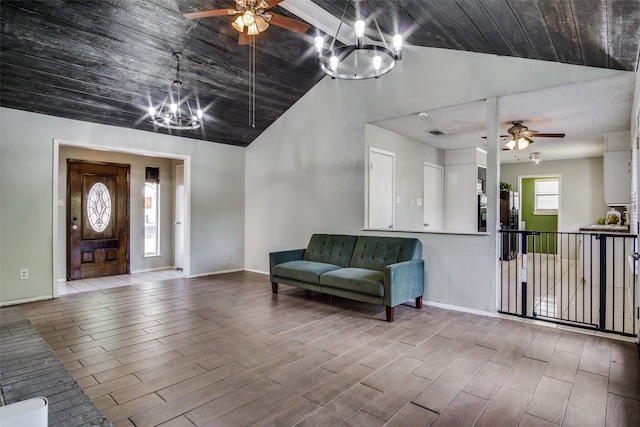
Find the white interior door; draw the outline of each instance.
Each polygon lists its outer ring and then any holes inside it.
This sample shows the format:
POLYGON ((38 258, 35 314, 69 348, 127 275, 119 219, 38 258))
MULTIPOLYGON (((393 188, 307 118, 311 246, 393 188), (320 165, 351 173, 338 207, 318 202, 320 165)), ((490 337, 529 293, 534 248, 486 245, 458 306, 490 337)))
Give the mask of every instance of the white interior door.
POLYGON ((393 204, 394 172, 394 153, 387 152, 370 148, 369 157, 369 228, 390 229, 394 228, 394 208, 393 204))
POLYGON ((443 194, 443 169, 438 166, 425 163, 423 169, 423 224, 424 230, 442 230, 443 194))
POLYGON ((174 251, 174 260, 176 268, 183 269, 184 263, 184 164, 176 165, 175 184, 175 214, 174 237, 174 242, 175 246, 174 251))

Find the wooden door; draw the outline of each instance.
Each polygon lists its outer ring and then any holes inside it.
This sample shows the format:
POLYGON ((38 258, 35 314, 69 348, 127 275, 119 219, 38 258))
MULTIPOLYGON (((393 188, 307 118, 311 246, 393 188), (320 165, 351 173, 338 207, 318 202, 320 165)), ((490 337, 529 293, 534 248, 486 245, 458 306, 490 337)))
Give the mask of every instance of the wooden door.
POLYGON ((67 276, 69 280, 83 278, 129 273, 129 165, 84 162, 76 160, 68 160, 67 165, 67 276))

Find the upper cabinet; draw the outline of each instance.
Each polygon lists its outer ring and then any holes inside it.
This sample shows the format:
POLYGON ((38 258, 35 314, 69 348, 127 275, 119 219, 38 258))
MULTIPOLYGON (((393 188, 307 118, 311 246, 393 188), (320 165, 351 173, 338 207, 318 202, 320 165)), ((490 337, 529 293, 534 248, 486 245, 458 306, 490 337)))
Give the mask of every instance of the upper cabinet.
POLYGON ((626 205, 630 204, 631 194, 631 163, 630 138, 629 132, 618 132, 605 135, 605 147, 603 173, 604 175, 604 198, 605 204, 613 206, 626 205))

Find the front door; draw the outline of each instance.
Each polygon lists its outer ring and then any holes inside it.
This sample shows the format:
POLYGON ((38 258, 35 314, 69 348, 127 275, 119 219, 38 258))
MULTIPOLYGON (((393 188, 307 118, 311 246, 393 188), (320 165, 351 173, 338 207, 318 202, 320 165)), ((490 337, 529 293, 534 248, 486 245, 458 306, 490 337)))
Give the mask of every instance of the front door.
POLYGON ((109 275, 124 274, 129 272, 129 165, 84 162, 76 160, 68 160, 67 171, 67 276, 68 280, 109 275))

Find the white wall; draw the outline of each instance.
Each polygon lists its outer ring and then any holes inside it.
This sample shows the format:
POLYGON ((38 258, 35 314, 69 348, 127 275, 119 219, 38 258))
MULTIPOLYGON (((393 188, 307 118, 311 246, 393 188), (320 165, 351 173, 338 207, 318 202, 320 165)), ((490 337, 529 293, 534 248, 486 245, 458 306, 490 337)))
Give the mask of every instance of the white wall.
MULTIPOLYGON (((3 108, 0 116, 0 304, 51 297, 55 281, 53 253, 53 178, 58 166, 54 161, 54 139, 110 150, 153 154, 159 152, 161 157, 185 158, 190 167, 190 221, 189 272, 193 275, 244 268, 244 224, 245 152, 243 148, 197 140, 76 121, 3 108), (20 268, 29 268, 30 279, 19 280, 20 268)), ((57 241, 57 251, 64 251, 64 242, 57 241)))
MULTIPOLYGON (((360 81, 333 80, 325 77, 248 147, 246 163, 246 268, 268 272, 268 252, 275 250, 305 247, 311 234, 317 232, 360 234, 364 220, 364 124, 378 119, 576 81, 614 75, 615 71, 562 64, 438 49, 407 46, 395 70, 379 79, 360 81)), ((427 301, 495 313, 496 265, 495 229, 491 236, 461 236, 446 234, 413 234, 423 240, 426 265, 426 297, 427 301)))
POLYGON ((598 218, 604 217, 609 208, 605 205, 603 197, 603 157, 598 157, 591 158, 557 161, 542 161, 538 164, 528 161, 523 161, 519 163, 501 165, 501 180, 513 184, 513 191, 520 191, 518 187, 519 183, 518 177, 523 176, 548 175, 561 175, 560 202, 560 222, 558 226, 558 231, 565 232, 577 232, 578 228, 597 223, 598 218))

